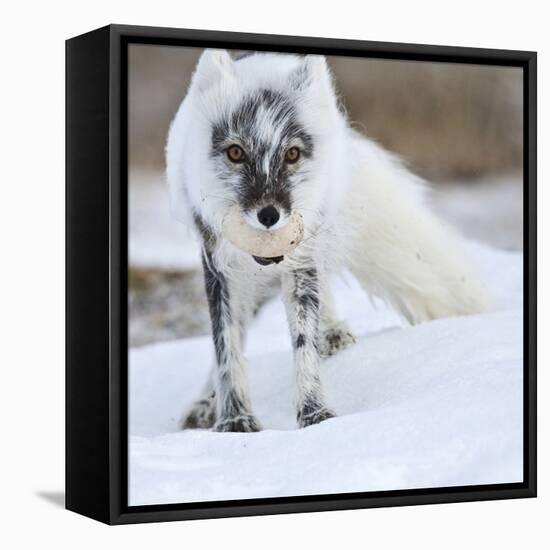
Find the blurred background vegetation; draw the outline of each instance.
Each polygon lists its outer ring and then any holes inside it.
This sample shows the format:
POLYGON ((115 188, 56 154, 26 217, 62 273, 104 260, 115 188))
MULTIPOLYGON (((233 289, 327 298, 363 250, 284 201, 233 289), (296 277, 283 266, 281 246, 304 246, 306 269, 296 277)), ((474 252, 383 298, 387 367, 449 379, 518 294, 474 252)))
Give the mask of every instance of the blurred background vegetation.
MULTIPOLYGON (((469 237, 506 249, 522 249, 522 209, 523 103, 522 72, 519 68, 339 57, 328 57, 338 93, 354 127, 402 157, 413 171, 429 180, 433 185, 432 201, 435 209, 469 237)), ((169 124, 185 94, 201 49, 150 45, 130 45, 129 68, 130 277, 130 342, 134 345, 207 333, 209 328, 200 272, 198 248, 192 237, 169 216, 164 177, 164 148, 169 124)))

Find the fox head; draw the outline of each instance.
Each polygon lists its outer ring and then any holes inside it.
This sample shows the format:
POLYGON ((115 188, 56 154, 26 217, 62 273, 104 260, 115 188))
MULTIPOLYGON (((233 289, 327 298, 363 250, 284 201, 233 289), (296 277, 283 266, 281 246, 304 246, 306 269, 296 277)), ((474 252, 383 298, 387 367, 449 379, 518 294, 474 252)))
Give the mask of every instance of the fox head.
POLYGON ((346 153, 342 135, 346 130, 345 117, 339 107, 330 72, 324 57, 313 55, 303 57, 283 54, 257 53, 235 60, 224 50, 206 50, 200 58, 187 94, 171 126, 167 147, 167 173, 176 214, 181 213, 181 207, 201 217, 211 228, 218 229, 228 208, 238 205, 246 222, 256 228, 268 230, 283 227, 294 209, 304 218, 306 233, 331 208, 330 189, 338 188, 343 157, 346 153))

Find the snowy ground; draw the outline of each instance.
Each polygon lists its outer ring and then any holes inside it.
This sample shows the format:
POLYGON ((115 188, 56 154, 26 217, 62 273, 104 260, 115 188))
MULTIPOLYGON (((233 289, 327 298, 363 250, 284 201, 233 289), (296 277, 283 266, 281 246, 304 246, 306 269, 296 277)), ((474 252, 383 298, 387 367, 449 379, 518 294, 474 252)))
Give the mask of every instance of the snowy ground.
POLYGON ((357 345, 323 363, 322 376, 330 404, 340 416, 304 430, 295 430, 295 413, 292 405, 293 379, 290 348, 282 306, 277 301, 267 305, 252 326, 247 350, 253 407, 265 430, 254 434, 213 433, 206 431, 178 431, 178 419, 199 393, 212 359, 210 337, 198 337, 130 350, 130 431, 129 504, 137 505, 397 489, 522 481, 522 254, 498 251, 475 243, 468 248, 477 259, 500 304, 498 313, 441 320, 405 328, 393 313, 379 304, 376 310, 353 280, 346 278, 334 281, 338 307, 359 337, 357 345))

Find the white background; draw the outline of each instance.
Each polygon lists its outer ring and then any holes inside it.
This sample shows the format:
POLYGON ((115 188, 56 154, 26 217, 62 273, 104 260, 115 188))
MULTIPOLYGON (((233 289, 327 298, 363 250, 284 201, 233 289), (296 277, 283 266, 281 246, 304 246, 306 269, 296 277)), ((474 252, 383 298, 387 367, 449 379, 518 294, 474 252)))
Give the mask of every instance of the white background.
MULTIPOLYGON (((534 50, 539 51, 539 242, 545 242, 550 226, 543 216, 550 199, 544 184, 549 167, 547 154, 549 113, 544 100, 548 93, 549 55, 548 20, 543 1, 487 2, 464 0, 460 2, 424 1, 379 2, 338 0, 334 5, 317 2, 275 1, 139 2, 135 0, 72 2, 26 2, 2 4, 0 134, 2 141, 0 220, 2 296, 0 303, 2 383, 0 405, 2 409, 0 488, 0 543, 6 548, 112 548, 119 547, 252 548, 314 548, 441 548, 548 547, 549 489, 544 469, 548 407, 539 406, 539 499, 459 504, 133 526, 110 528, 63 510, 56 502, 64 480, 64 40, 110 22, 120 23, 377 40, 534 50)), ((547 386, 544 365, 542 317, 539 313, 539 401, 547 386)), ((539 246, 539 281, 548 276, 548 251, 539 246)), ((548 284, 539 286, 540 312, 548 293, 548 284)))

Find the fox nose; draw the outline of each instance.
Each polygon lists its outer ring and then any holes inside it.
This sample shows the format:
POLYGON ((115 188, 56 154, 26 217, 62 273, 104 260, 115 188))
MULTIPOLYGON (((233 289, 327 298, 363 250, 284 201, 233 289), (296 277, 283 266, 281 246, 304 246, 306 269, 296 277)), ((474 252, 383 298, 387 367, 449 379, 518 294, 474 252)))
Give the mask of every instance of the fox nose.
POLYGON ((268 205, 260 210, 257 215, 259 220, 261 224, 268 228, 274 225, 279 221, 280 215, 277 209, 272 205, 268 205))

